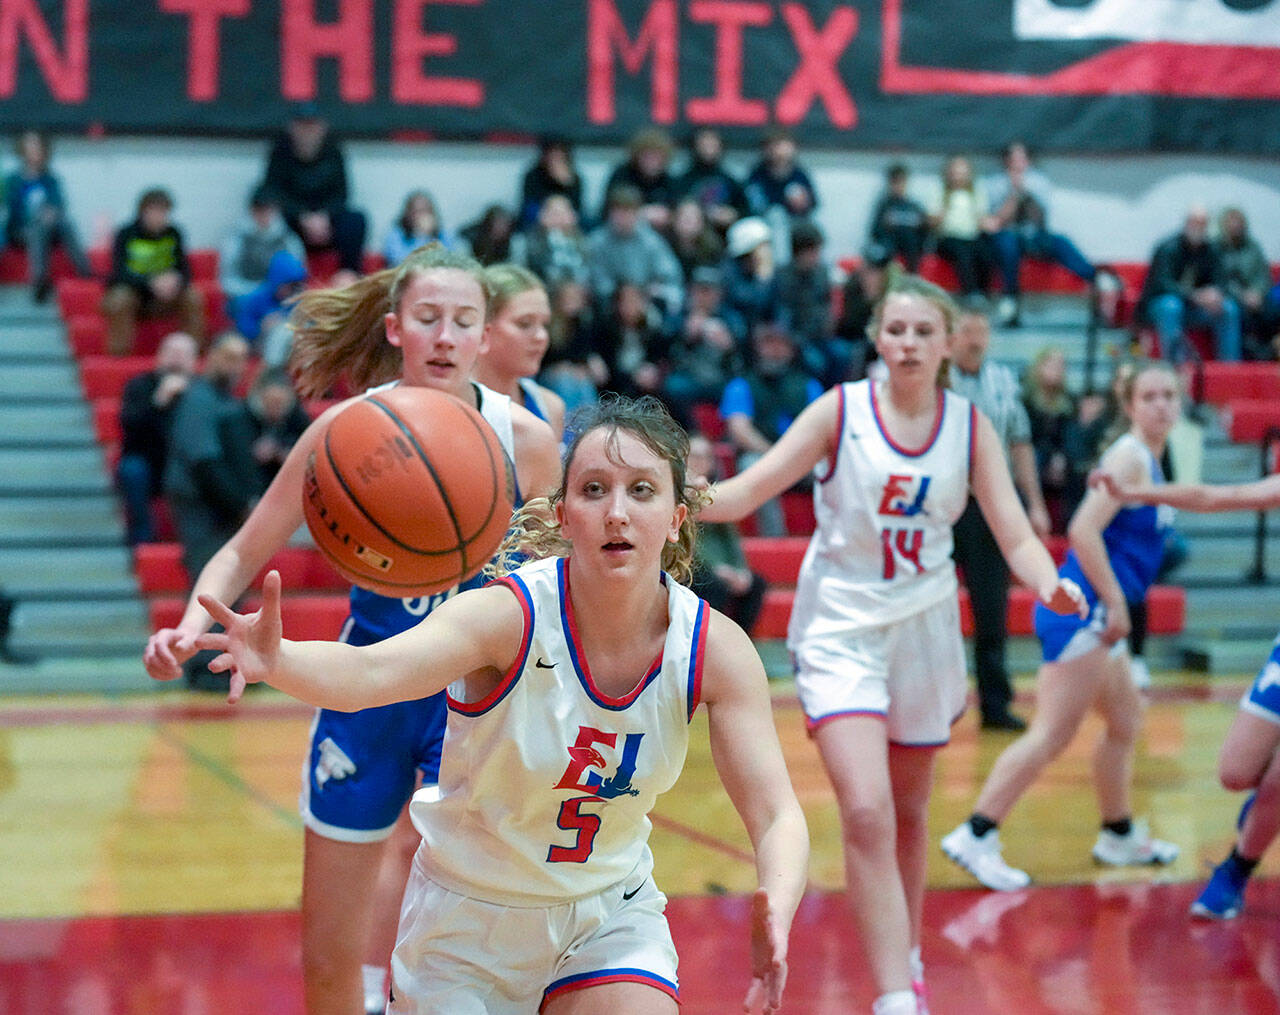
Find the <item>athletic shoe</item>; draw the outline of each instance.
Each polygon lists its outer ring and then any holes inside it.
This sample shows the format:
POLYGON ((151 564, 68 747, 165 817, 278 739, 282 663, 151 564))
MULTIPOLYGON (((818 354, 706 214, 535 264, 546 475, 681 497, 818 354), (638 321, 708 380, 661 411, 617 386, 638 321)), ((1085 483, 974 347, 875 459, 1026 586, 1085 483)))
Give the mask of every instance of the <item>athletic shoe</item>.
POLYGON ((1226 920, 1236 917, 1242 908, 1244 890, 1247 879, 1229 858, 1216 867, 1210 879, 1199 896, 1190 906, 1190 915, 1200 918, 1226 920))
POLYGON ((968 822, 964 822, 941 840, 940 847, 946 856, 973 876, 984 886, 994 891, 1014 891, 1028 886, 1031 878, 1024 872, 1009 866, 1002 857, 998 834, 994 829, 980 838, 975 836, 968 822))
POLYGON ((1100 864, 1114 866, 1149 865, 1163 865, 1171 863, 1179 857, 1180 849, 1175 844, 1151 837, 1145 822, 1135 821, 1127 835, 1119 835, 1105 828, 1101 830, 1092 851, 1093 859, 1100 864))
POLYGON ((1130 673, 1133 684, 1140 690, 1144 690, 1150 688, 1152 682, 1151 673, 1145 660, 1139 657, 1131 657, 1130 662, 1130 673))

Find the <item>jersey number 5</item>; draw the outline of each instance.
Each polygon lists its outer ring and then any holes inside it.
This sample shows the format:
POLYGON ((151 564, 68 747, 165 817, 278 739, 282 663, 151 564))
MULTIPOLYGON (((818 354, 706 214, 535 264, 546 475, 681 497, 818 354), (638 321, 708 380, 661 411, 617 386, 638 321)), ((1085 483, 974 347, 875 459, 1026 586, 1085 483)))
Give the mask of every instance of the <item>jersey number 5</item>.
POLYGON ((923 546, 924 532, 920 528, 901 529, 881 529, 881 538, 883 562, 883 578, 887 581, 895 579, 899 558, 913 566, 917 574, 923 570, 920 557, 923 546))
POLYGON ((547 857, 547 862, 585 863, 591 854, 595 837, 600 828, 601 820, 599 815, 581 812, 581 804, 598 801, 599 797, 579 797, 569 799, 562 802, 557 820, 557 827, 569 831, 577 830, 577 835, 574 845, 570 847, 555 845, 550 845, 547 857))

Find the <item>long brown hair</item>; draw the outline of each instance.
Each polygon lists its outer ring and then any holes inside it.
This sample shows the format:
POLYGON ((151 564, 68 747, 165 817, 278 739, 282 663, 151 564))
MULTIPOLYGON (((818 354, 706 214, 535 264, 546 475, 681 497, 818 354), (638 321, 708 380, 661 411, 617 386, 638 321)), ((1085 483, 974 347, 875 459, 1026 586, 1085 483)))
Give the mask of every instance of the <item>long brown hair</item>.
POLYGON ((435 241, 415 250, 398 266, 370 274, 345 287, 313 290, 303 293, 291 309, 290 324, 295 334, 288 366, 302 397, 323 397, 343 376, 357 392, 399 378, 403 368, 402 350, 386 341, 385 316, 388 312, 398 312, 405 288, 421 273, 439 269, 455 269, 471 275, 483 291, 488 316, 490 296, 482 267, 471 257, 449 251, 435 241))

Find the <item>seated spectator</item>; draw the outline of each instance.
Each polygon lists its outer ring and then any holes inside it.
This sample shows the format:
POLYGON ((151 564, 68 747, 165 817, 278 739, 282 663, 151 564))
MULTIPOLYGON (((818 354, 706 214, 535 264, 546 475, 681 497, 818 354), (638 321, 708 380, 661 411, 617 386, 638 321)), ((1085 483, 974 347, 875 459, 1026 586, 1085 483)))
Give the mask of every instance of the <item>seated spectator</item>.
POLYGON ((887 290, 895 274, 900 271, 889 250, 876 242, 869 242, 864 248, 858 265, 846 280, 842 289, 841 312, 835 326, 835 333, 838 339, 845 342, 849 361, 848 380, 860 380, 865 376, 867 368, 877 355, 869 329, 875 307, 887 290))
MULTIPOLYGON (((805 407, 822 393, 821 383, 806 371, 800 363, 797 347, 785 328, 773 322, 760 322, 752 328, 753 361, 743 373, 727 382, 720 406, 720 413, 725 422, 727 435, 735 447, 738 471, 747 468, 771 447, 805 407)), ((765 537, 786 535, 785 519, 780 500, 774 499, 763 504, 755 514, 757 532, 765 537)))
POLYGON ((588 262, 593 296, 602 307, 614 299, 615 290, 623 283, 639 286, 666 313, 679 312, 683 297, 683 278, 679 263, 665 240, 640 216, 643 199, 636 187, 621 185, 608 192, 605 222, 590 233, 588 240, 588 262))
POLYGON ((1272 286, 1270 266, 1260 245, 1250 233, 1246 217, 1240 209, 1232 207, 1224 210, 1219 217, 1219 234, 1216 247, 1224 278, 1225 295, 1235 301, 1241 313, 1242 338, 1251 359, 1274 359, 1269 343, 1275 332, 1267 320, 1266 300, 1272 286))
POLYGON ((538 381, 559 395, 566 405, 566 414, 596 400, 599 388, 607 382, 608 369, 602 356, 596 351, 594 343, 595 323, 589 290, 579 282, 566 280, 550 289, 551 315, 548 325, 549 342, 538 381))
POLYGON ((930 214, 929 221, 937 237, 937 254, 954 267, 961 295, 969 302, 982 299, 988 285, 991 263, 986 233, 995 223, 989 213, 984 189, 975 179, 971 162, 963 156, 952 156, 946 163, 942 178, 943 186, 939 202, 930 214))
POLYGON ((720 132, 712 127, 704 126, 696 129, 691 136, 689 145, 690 165, 678 180, 675 189, 680 200, 693 199, 702 210, 706 222, 723 235, 733 222, 749 212, 744 186, 723 166, 724 144, 720 132))
POLYGON ((1051 519, 1051 532, 1058 534, 1066 532, 1066 525, 1083 495, 1085 475, 1071 457, 1075 429, 1078 425, 1076 401, 1066 387, 1066 358, 1061 346, 1051 345, 1042 348, 1029 365, 1023 381, 1023 400, 1029 418, 1031 441, 1044 500, 1051 519))
POLYGON ((848 349, 843 342, 833 345, 831 269, 823 257, 824 236, 820 228, 812 222, 800 221, 791 229, 791 259, 779 269, 777 276, 781 315, 790 333, 800 345, 806 368, 829 386, 845 379, 850 362, 848 349))
POLYGON ((601 386, 606 390, 630 397, 659 393, 662 382, 662 364, 667 355, 669 338, 663 327, 663 316, 643 287, 623 281, 616 287, 606 315, 599 322, 594 343, 607 368, 607 381, 601 386))
POLYGON ((267 277, 258 287, 235 302, 233 321, 239 333, 257 349, 269 366, 281 366, 287 361, 292 342, 292 331, 288 325, 289 307, 293 299, 304 290, 308 276, 304 264, 289 250, 280 250, 269 261, 267 277))
POLYGON ((727 237, 726 258, 723 268, 726 302, 743 318, 749 330, 758 322, 776 320, 781 311, 781 297, 777 275, 771 227, 760 217, 750 216, 739 220, 731 226, 727 237))
POLYGON ((1139 318, 1152 324, 1157 332, 1163 356, 1176 364, 1188 359, 1189 351, 1184 329, 1188 327, 1208 327, 1214 330, 1218 360, 1239 361, 1242 350, 1240 309, 1235 300, 1226 294, 1227 279, 1221 257, 1208 238, 1209 215, 1205 207, 1197 205, 1188 210, 1182 230, 1159 243, 1153 253, 1138 306, 1139 318))
POLYGON ((746 329, 743 320, 723 302, 722 276, 719 268, 704 266, 693 269, 685 313, 675 324, 667 354, 668 372, 663 385, 663 397, 677 420, 689 430, 694 426, 693 407, 699 403, 719 404, 728 379, 742 373, 746 329))
POLYGON ((542 202, 536 223, 528 229, 513 236, 511 244, 512 261, 534 271, 551 290, 568 280, 586 285, 590 278, 586 237, 579 227, 577 213, 567 197, 561 194, 550 194, 542 202))
MULTIPOLYGON (((767 587, 764 578, 749 568, 736 524, 728 523, 704 523, 699 523, 692 578, 689 586, 713 608, 727 615, 745 631, 750 632, 759 616, 767 587)), ((693 433, 690 437, 687 467, 690 476, 703 476, 712 483, 720 478, 712 442, 703 434, 693 433)))
POLYGON ((252 456, 258 467, 260 489, 264 490, 272 482, 289 452, 310 423, 310 418, 300 402, 290 377, 283 369, 264 369, 256 379, 245 401, 244 407, 252 456))
POLYGON ((186 333, 174 332, 164 338, 158 347, 154 369, 130 378, 126 383, 121 397, 120 418, 122 434, 121 453, 115 476, 125 512, 127 544, 131 546, 155 541, 156 527, 151 501, 160 495, 168 455, 169 433, 177 399, 186 389, 196 369, 198 348, 196 340, 186 333))
POLYGON ((176 317, 182 330, 200 342, 205 336, 203 295, 192 284, 181 231, 169 220, 174 202, 166 190, 149 189, 140 196, 135 219, 117 232, 113 247, 112 274, 101 306, 107 321, 107 349, 114 355, 129 355, 134 349, 137 319, 141 316, 157 318, 176 317))
POLYGON ((515 225, 514 215, 500 204, 491 204, 485 208, 478 219, 462 227, 459 233, 460 247, 484 266, 511 261, 511 248, 515 225))
MULTIPOLYGON (((661 234, 668 230, 676 197, 676 184, 670 172, 672 141, 664 130, 650 127, 638 131, 629 142, 627 159, 612 171, 606 184, 606 194, 612 193, 618 186, 634 187, 641 197, 641 218, 661 234)), ((602 217, 607 216, 607 205, 602 217)))
POLYGON ((577 220, 583 217, 582 180, 574 164, 571 144, 566 138, 548 137, 541 141, 536 162, 523 176, 519 224, 521 228, 527 228, 537 221, 542 207, 548 197, 561 196, 569 202, 577 220))
POLYGON ((797 145, 790 132, 781 128, 774 128, 765 133, 761 157, 748 176, 745 185, 750 214, 764 219, 771 228, 776 262, 782 263, 788 255, 791 228, 794 222, 811 217, 818 204, 817 192, 810 176, 797 162, 797 145))
POLYGON ((6 240, 9 245, 26 249, 33 300, 38 303, 46 301, 52 289, 50 270, 50 255, 53 247, 61 245, 80 277, 90 277, 91 270, 74 225, 68 215, 60 180, 50 169, 51 144, 47 136, 37 130, 26 130, 19 135, 15 147, 21 165, 5 179, 4 191, 7 208, 6 240))
POLYGON ((1019 320, 1020 266, 1022 258, 1050 261, 1061 265, 1092 286, 1098 271, 1067 236, 1049 231, 1048 225, 1052 188, 1047 176, 1033 166, 1026 145, 1020 141, 1013 141, 1002 152, 1003 171, 986 180, 986 190, 994 222, 991 241, 1003 286, 1003 294, 997 308, 997 322, 1006 326, 1015 326, 1019 320))
POLYGON ((228 314, 234 319, 237 314, 236 303, 266 282, 272 258, 281 251, 288 251, 297 262, 305 264, 305 250, 301 241, 285 221, 280 211, 280 200, 264 185, 258 185, 250 195, 248 212, 221 245, 219 261, 219 285, 228 300, 228 314))
POLYGON ((329 281, 334 285, 347 284, 362 272, 367 220, 363 213, 349 206, 349 188, 345 159, 340 145, 331 135, 329 126, 314 103, 305 102, 295 105, 285 130, 274 141, 267 166, 265 184, 279 198, 286 221, 301 239, 308 253, 333 249, 337 252, 341 275, 329 281))
POLYGON ((686 281, 690 278, 693 270, 700 266, 718 266, 723 258, 724 243, 718 231, 707 223, 700 205, 690 197, 678 202, 674 210, 669 230, 666 235, 672 250, 680 264, 686 281))
POLYGON ((410 192, 406 197, 399 216, 392 224, 384 244, 383 252, 388 267, 397 266, 414 250, 434 241, 451 250, 455 244, 453 237, 445 232, 433 197, 425 190, 418 189, 410 192))
POLYGON ((898 163, 890 166, 886 173, 886 185, 871 215, 870 241, 889 252, 890 257, 900 258, 907 271, 916 274, 929 236, 928 214, 923 205, 908 194, 909 172, 904 164, 898 163))

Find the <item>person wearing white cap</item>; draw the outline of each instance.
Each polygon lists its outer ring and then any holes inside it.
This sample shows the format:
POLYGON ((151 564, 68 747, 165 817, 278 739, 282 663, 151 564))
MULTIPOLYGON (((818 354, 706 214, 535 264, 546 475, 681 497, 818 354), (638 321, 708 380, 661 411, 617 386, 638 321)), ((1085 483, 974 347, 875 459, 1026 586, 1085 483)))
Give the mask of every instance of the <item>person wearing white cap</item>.
POLYGON ((727 234, 725 274, 725 299, 744 319, 749 327, 760 321, 775 320, 781 307, 772 242, 772 230, 762 218, 751 216, 739 220, 730 227, 727 234))

